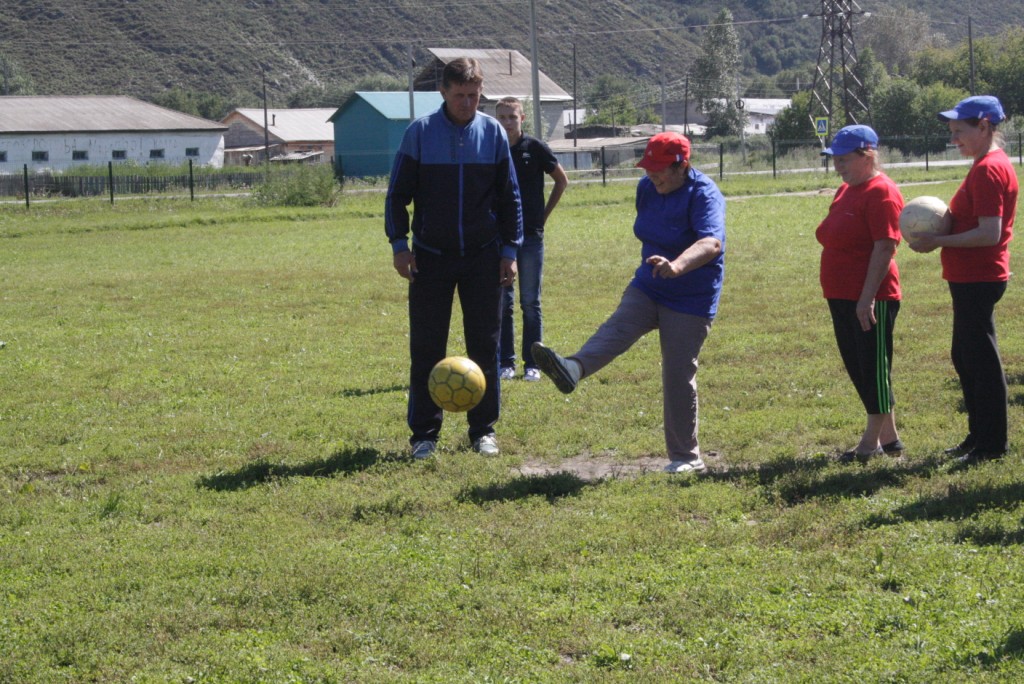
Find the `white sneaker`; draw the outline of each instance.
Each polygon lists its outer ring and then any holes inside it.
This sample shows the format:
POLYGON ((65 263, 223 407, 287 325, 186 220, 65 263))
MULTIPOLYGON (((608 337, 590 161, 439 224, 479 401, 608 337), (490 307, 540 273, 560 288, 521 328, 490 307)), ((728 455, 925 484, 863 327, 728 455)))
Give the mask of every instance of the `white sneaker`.
POLYGON ((473 443, 473 450, 484 456, 496 456, 499 454, 499 450, 495 435, 493 434, 489 434, 481 437, 473 443))
POLYGON ((526 368, 524 375, 524 380, 530 382, 538 382, 541 378, 541 374, 539 368, 526 368))
POLYGON ((411 453, 412 457, 417 460, 429 458, 433 454, 436 449, 436 442, 431 440, 422 440, 413 443, 411 453))
POLYGON ((506 367, 501 369, 500 374, 500 380, 512 380, 515 376, 515 367, 506 367))
POLYGON ((672 461, 665 467, 664 472, 676 474, 693 472, 694 473, 701 473, 706 471, 706 465, 700 457, 685 461, 680 460, 676 461, 672 461))

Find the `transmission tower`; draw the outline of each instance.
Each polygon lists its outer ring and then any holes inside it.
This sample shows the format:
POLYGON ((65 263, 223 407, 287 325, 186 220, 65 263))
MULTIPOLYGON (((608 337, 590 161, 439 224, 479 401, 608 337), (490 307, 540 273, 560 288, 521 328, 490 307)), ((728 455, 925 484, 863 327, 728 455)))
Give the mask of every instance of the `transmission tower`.
POLYGON ((813 125, 818 117, 827 117, 830 136, 839 127, 868 121, 870 117, 865 88, 855 72, 857 57, 852 20, 855 15, 865 15, 855 0, 821 0, 822 34, 816 70, 812 85, 809 114, 813 125), (836 127, 838 114, 836 104, 841 104, 844 115, 843 123, 836 127))

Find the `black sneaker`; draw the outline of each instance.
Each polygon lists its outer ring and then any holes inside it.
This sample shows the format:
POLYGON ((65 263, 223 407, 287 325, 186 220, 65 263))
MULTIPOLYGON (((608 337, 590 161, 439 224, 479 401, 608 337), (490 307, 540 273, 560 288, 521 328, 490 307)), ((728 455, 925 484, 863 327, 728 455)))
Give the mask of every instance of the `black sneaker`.
POLYGON ((960 443, 955 446, 945 449, 944 454, 948 456, 958 457, 966 455, 974 448, 974 442, 971 437, 966 438, 960 443))
POLYGON ((578 363, 568 361, 539 342, 534 342, 530 348, 535 362, 541 371, 548 376, 562 393, 569 394, 575 390, 579 381, 580 372, 578 363))
POLYGON ((897 439, 893 441, 880 446, 883 453, 892 455, 901 453, 906 448, 900 439, 897 439))
POLYGON ((1005 451, 986 451, 981 449, 975 448, 957 458, 956 461, 963 465, 972 465, 986 461, 999 460, 1005 455, 1005 451))

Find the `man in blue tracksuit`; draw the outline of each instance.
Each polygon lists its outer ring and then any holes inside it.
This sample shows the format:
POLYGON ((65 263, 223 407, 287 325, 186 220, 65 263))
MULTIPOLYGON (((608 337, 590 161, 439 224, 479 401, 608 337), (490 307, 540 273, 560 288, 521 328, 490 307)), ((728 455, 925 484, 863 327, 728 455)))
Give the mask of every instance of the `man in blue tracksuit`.
POLYGON ((407 421, 411 430, 412 456, 425 459, 435 452, 444 414, 429 397, 428 380, 432 367, 446 355, 454 292, 458 290, 463 317, 467 355, 481 367, 488 385, 482 402, 468 412, 469 436, 474 449, 485 456, 499 454, 494 428, 499 416, 500 398, 497 352, 500 330, 500 307, 502 288, 513 284, 517 273, 516 254, 523 237, 521 202, 505 130, 493 117, 477 112, 482 90, 483 73, 478 60, 460 57, 444 66, 441 91, 444 103, 440 109, 413 122, 407 129, 393 165, 386 202, 385 229, 393 251, 393 263, 397 272, 409 281, 409 298, 411 371, 407 421), (415 205, 411 221, 407 205, 415 205))

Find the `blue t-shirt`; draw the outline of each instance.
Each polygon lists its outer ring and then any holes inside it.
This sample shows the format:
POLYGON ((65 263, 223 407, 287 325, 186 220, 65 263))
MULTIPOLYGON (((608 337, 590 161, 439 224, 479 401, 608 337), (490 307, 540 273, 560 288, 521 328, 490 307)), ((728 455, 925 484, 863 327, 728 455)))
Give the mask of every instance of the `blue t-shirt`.
POLYGON ((659 194, 648 177, 641 178, 637 188, 634 234, 642 243, 642 260, 631 283, 657 303, 679 312, 712 319, 716 313, 724 276, 725 230, 725 200, 713 180, 691 166, 685 186, 665 195, 659 194), (645 263, 648 257, 658 255, 673 260, 694 243, 705 237, 717 238, 722 244, 722 252, 708 263, 677 278, 654 278, 652 267, 645 263))

